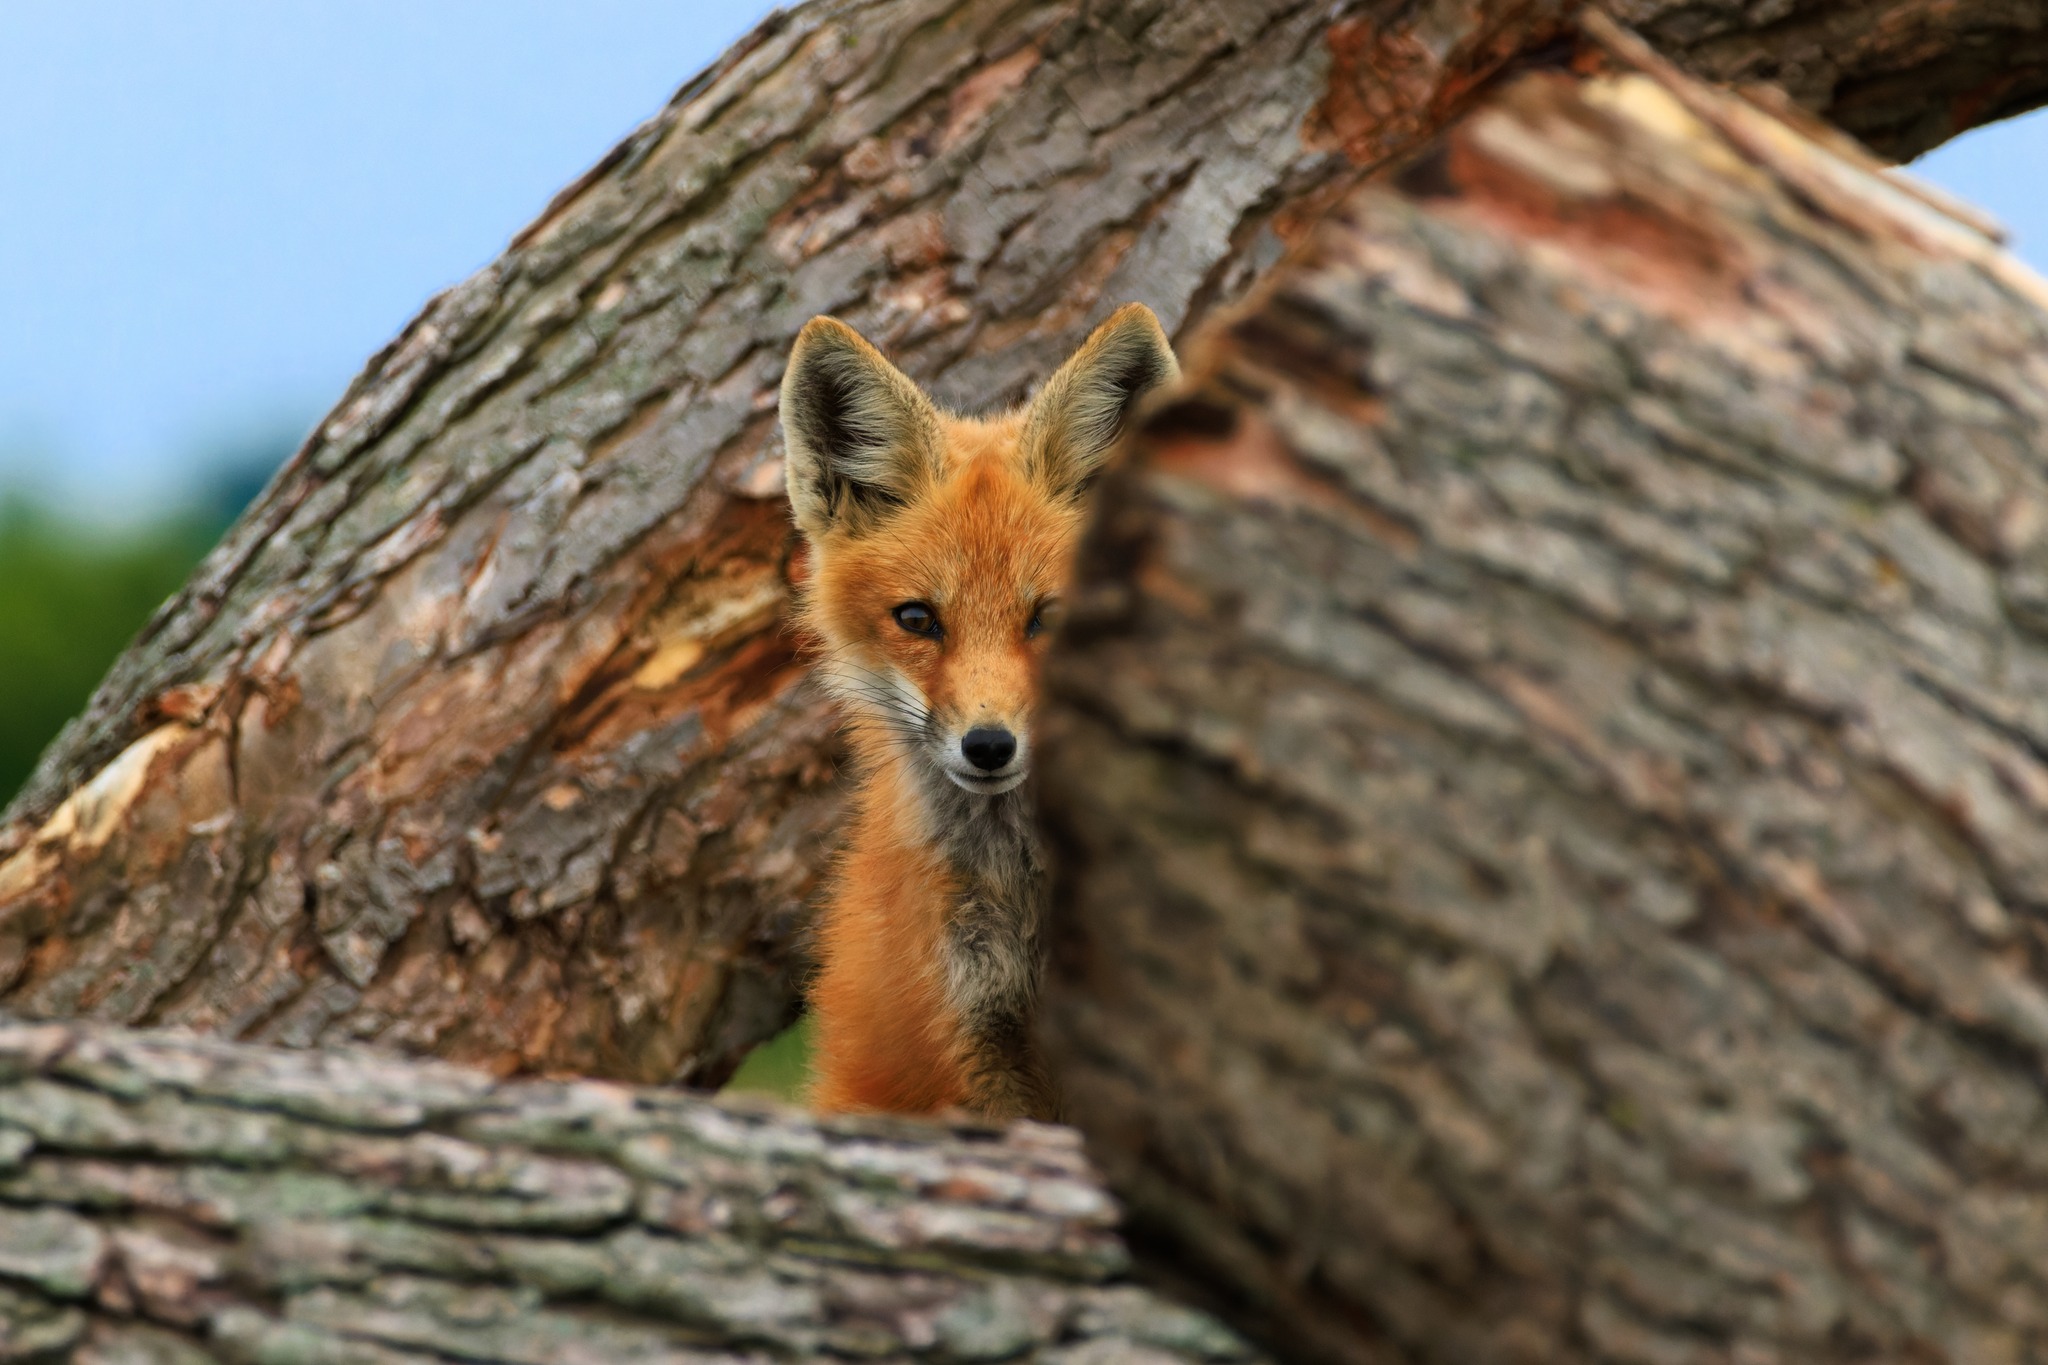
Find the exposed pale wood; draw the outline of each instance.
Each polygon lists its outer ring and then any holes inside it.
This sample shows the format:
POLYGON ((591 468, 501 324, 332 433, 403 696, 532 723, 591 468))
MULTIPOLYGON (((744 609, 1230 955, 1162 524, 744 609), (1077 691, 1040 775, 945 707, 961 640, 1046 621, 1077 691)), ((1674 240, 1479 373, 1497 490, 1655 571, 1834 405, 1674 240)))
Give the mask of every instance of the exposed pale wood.
POLYGON ((1043 806, 1064 866, 1046 1030, 1073 1119, 1133 1209, 1140 1255, 1302 1359, 1361 1362, 2016 1365, 2048 1358, 2048 287, 1974 231, 1743 100, 1696 84, 1614 35, 1616 61, 1517 77, 1400 172, 1353 195, 1250 305, 1189 347, 1190 391, 1153 416, 1104 499, 1052 675, 1043 806))

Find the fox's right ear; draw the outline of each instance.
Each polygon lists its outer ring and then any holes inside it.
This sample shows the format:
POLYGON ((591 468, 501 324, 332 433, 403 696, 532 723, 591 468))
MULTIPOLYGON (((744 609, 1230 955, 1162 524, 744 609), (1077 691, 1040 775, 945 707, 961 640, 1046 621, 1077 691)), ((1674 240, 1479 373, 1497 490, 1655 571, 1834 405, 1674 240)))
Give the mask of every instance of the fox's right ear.
POLYGON ((1030 404, 1020 443, 1027 469, 1038 482, 1059 497, 1079 498, 1102 468, 1140 401, 1150 392, 1179 378, 1179 369, 1166 334, 1152 310, 1134 302, 1117 309, 1047 381, 1030 404))
POLYGON ((939 471, 941 444, 939 413, 924 393, 853 329, 835 319, 821 316, 808 322, 797 337, 781 387, 780 415, 784 433, 786 486, 797 524, 815 540, 835 529, 858 533, 913 499, 939 471))

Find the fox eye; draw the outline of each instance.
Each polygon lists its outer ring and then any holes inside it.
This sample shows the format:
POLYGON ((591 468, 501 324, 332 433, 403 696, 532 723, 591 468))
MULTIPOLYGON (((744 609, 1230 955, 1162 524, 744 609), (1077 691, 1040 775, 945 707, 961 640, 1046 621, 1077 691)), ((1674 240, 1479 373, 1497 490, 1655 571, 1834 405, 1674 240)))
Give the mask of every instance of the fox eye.
POLYGON ((910 633, 924 637, 937 637, 940 633, 940 624, 936 614, 928 604, 918 601, 912 601, 898 605, 891 612, 897 624, 910 633))
POLYGON ((1058 605, 1056 601, 1048 600, 1039 604, 1035 609, 1026 627, 1026 638, 1035 638, 1056 625, 1058 620, 1058 605))

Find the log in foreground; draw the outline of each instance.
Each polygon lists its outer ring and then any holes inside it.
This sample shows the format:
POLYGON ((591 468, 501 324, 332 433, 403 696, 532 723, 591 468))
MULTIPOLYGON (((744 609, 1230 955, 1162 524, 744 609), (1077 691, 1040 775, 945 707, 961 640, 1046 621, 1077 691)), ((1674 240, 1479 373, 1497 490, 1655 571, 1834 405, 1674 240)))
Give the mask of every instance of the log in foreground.
MULTIPOLYGON (((770 19, 561 197, 496 263, 435 301, 365 372, 184 590, 152 622, 0 822, 0 1002, 18 1013, 168 1023, 290 1044, 363 1038, 490 1066, 715 1084, 794 1008, 793 958, 838 808, 831 723, 782 627, 795 568, 779 476, 771 397, 793 332, 814 312, 841 312, 946 401, 973 408, 1014 400, 1117 302, 1148 301, 1176 333, 1243 291, 1346 178, 1429 135, 1493 70, 1555 34, 1566 0, 1046 0, 823 0, 770 19)), ((1619 8, 1680 58, 1729 77, 1783 77, 1807 103, 1905 149, 2038 98, 2039 16, 2006 0, 1871 5, 1855 0, 1633 0, 1619 8)))
POLYGON ((506 1082, 447 1064, 350 1049, 304 1053, 99 1026, 0 1024, 0 1360, 104 1362, 517 1362, 521 1365, 834 1359, 1025 1360, 1074 1365, 1250 1360, 1252 1354, 1225 1328, 1128 1283, 1113 1210, 1069 1130, 1026 1124, 1006 1130, 806 1117, 600 1083, 506 1082))
POLYGON ((1051 661, 1045 809, 1065 867, 1046 1026, 1072 1119, 1130 1209, 1137 1253, 1304 1360, 1811 1365, 1879 1360, 2004 1365, 2048 1359, 2048 380, 2048 286, 1867 164, 1810 142, 1753 104, 1691 84, 1610 31, 1634 69, 1520 76, 1399 173, 1356 194, 1245 311, 1189 349, 1191 389, 1143 428, 1133 460, 1110 480, 1066 636, 1051 661))

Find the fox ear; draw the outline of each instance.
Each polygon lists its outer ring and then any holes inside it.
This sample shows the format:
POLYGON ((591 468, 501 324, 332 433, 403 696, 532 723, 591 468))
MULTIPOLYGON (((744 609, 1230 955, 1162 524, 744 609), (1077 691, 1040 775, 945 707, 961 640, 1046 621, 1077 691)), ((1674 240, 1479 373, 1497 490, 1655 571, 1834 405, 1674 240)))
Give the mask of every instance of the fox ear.
POLYGON ((785 472, 787 490, 798 526, 813 540, 836 528, 859 533, 911 500, 938 471, 941 446, 938 411, 924 393, 853 329, 833 318, 820 316, 807 323, 796 339, 781 387, 780 412, 786 449, 785 472))
POLYGON ((1021 447, 1028 474, 1056 496, 1079 497, 1100 470, 1139 400, 1149 391, 1178 379, 1179 369, 1168 340, 1156 316, 1143 304, 1131 303, 1115 311, 1051 377, 1029 405, 1021 447))

